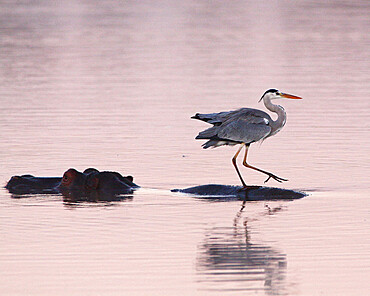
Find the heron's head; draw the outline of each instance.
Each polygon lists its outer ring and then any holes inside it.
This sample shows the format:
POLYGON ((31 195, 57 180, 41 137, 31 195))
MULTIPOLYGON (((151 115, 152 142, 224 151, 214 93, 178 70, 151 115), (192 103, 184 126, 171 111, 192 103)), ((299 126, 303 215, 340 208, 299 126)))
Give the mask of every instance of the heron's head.
POLYGON ((283 93, 276 89, 269 89, 263 94, 259 101, 264 100, 264 101, 266 100, 270 101, 276 99, 284 98, 293 99, 302 99, 302 98, 297 96, 284 93, 283 93))

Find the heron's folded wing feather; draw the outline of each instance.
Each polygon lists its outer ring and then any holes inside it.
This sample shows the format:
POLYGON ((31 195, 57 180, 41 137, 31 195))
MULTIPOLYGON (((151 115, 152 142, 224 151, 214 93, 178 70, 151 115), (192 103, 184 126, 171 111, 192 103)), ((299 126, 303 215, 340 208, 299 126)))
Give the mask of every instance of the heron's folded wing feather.
POLYGON ((231 121, 223 123, 218 129, 217 134, 218 138, 228 140, 239 142, 249 143, 256 142, 263 139, 268 136, 271 131, 271 127, 268 125, 268 121, 261 117, 253 117, 246 120, 241 118, 231 121))
POLYGON ((218 135, 217 134, 219 130, 219 126, 214 126, 202 131, 201 131, 195 139, 209 139, 214 137, 218 135))

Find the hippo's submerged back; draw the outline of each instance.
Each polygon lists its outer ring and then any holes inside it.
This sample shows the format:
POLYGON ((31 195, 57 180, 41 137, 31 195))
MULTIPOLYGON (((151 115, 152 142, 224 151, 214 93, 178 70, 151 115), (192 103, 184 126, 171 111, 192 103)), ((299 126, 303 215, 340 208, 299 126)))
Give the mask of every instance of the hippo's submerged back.
POLYGON ((254 186, 249 186, 246 188, 239 186, 226 185, 214 184, 206 184, 187 188, 183 189, 174 189, 170 191, 177 192, 195 195, 205 199, 224 200, 240 199, 252 201, 271 200, 292 200, 302 198, 308 194, 299 191, 284 189, 272 187, 254 186))
POLYGON ((10 193, 15 194, 54 194, 59 193, 57 188, 62 178, 60 177, 37 177, 27 174, 29 175, 14 176, 8 181, 5 187, 10 193))

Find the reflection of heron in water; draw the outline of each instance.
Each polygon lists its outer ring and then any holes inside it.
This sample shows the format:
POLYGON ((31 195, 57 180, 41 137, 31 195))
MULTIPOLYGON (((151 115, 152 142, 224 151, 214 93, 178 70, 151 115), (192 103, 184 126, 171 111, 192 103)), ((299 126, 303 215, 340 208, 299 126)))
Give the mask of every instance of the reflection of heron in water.
POLYGON ((247 187, 236 164, 236 160, 242 148, 245 147, 245 153, 243 163, 244 166, 258 171, 268 175, 266 182, 271 178, 279 182, 288 181, 269 172, 268 172, 253 166, 247 163, 247 155, 250 144, 263 140, 276 134, 285 125, 286 119, 286 114, 283 107, 271 103, 272 100, 284 98, 293 99, 302 99, 299 97, 283 93, 275 89, 269 89, 263 95, 259 101, 263 100, 265 107, 272 112, 275 112, 278 116, 275 121, 265 112, 257 109, 247 108, 242 108, 234 111, 230 111, 215 113, 203 114, 197 113, 192 118, 204 121, 213 125, 213 126, 199 133, 196 139, 206 139, 208 141, 202 145, 204 149, 211 147, 216 147, 224 145, 234 145, 241 144, 232 160, 234 166, 244 188, 247 187))
POLYGON ((263 291, 268 295, 286 295, 285 278, 287 261, 285 255, 267 245, 255 243, 251 243, 246 224, 242 227, 235 227, 215 228, 208 234, 204 241, 199 247, 199 253, 197 261, 197 267, 200 280, 205 290, 230 291, 252 291, 254 292, 263 291))

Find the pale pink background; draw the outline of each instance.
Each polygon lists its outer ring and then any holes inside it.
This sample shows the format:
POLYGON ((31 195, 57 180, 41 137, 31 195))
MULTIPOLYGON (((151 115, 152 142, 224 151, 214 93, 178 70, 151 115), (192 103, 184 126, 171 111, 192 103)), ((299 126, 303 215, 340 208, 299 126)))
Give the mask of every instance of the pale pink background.
MULTIPOLYGON (((131 174, 143 188, 136 193, 132 201, 119 203, 66 205, 60 196, 35 196, 14 200, 4 189, 0 189, 0 294, 6 295, 241 295, 365 295, 369 288, 370 253, 369 244, 369 98, 369 4, 364 1, 151 1, 64 1, 59 4, 47 1, 17 3, 0 1, 0 181, 3 186, 12 175, 29 173, 39 176, 60 176, 69 166, 81 170, 89 167, 131 174), (270 207, 281 206, 282 210, 267 216, 264 203, 251 203, 234 227, 234 219, 240 207, 240 202, 210 203, 172 194, 167 190, 208 183, 239 184, 231 160, 236 148, 225 147, 204 151, 193 137, 208 125, 189 119, 194 113, 224 111, 244 107, 265 108, 258 100, 264 91, 272 87, 303 97, 302 101, 279 101, 288 113, 287 124, 279 134, 250 149, 249 162, 290 180, 282 185, 271 180, 269 186, 305 190, 312 195, 304 199, 289 203, 269 203, 270 207), (250 242, 265 250, 264 255, 279 254, 283 262, 271 259, 264 265, 251 267, 238 256, 233 266, 242 273, 238 275, 225 268, 209 270, 201 262, 217 259, 205 246, 209 240, 217 241, 221 251, 228 249, 228 242, 244 251, 250 242)), ((243 168, 242 173, 248 184, 262 184, 265 176, 243 168)))

